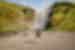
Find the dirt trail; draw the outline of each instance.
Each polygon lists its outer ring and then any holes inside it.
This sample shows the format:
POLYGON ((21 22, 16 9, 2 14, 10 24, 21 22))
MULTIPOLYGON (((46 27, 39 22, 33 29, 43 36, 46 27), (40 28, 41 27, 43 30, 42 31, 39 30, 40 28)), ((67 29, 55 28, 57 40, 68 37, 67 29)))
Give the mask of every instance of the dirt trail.
POLYGON ((75 39, 74 41, 75 37, 75 34, 73 33, 69 33, 55 32, 43 32, 40 39, 36 38, 35 37, 33 34, 26 34, 22 32, 16 35, 17 36, 13 35, 15 36, 5 37, 1 37, 0 40, 0 50, 75 50, 75 39), (25 35, 26 35, 26 36, 25 37, 25 35))

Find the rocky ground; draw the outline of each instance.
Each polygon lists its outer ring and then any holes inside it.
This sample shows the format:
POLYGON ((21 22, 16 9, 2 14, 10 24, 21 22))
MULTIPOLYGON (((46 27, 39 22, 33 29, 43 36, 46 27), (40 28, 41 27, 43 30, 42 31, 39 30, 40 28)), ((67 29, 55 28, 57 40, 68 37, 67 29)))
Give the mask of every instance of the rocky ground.
POLYGON ((35 34, 26 33, 22 32, 14 35, 13 34, 8 36, 1 36, 0 39, 0 50, 75 50, 75 34, 74 33, 60 32, 44 32, 42 33, 40 38, 37 38, 33 35, 35 34))

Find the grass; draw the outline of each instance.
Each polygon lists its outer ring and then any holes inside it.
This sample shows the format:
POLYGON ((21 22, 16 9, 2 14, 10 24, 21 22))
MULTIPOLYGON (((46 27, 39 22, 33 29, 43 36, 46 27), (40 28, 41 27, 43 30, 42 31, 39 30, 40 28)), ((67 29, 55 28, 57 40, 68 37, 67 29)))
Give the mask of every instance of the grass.
MULTIPOLYGON (((24 22, 24 18, 28 15, 30 14, 25 14, 22 12, 22 8, 23 9, 29 10, 27 9, 31 10, 31 8, 28 8, 26 5, 26 7, 21 5, 17 5, 14 3, 0 2, 0 32, 9 32, 16 31, 20 31, 25 30, 30 28, 25 24, 20 24, 19 21, 23 22, 22 21, 24 22)), ((30 15, 30 17, 31 17, 31 16, 30 15)))
MULTIPOLYGON (((55 6, 53 9, 53 13, 52 20, 53 28, 56 28, 56 30, 69 31, 71 32, 72 30, 72 32, 75 31, 75 4, 69 3, 57 3, 53 6, 55 6)), ((51 30, 50 28, 49 30, 51 30)))

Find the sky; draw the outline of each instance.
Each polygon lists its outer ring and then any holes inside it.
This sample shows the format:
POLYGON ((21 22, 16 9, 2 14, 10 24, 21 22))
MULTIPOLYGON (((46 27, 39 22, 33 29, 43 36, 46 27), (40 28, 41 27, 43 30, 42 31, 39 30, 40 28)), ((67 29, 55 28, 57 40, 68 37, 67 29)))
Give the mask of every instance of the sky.
MULTIPOLYGON (((26 5, 31 6, 36 9, 38 10, 42 10, 45 6, 44 7, 45 3, 44 5, 44 0, 7 0, 8 2, 12 2, 18 4, 26 5)), ((48 0, 48 3, 51 4, 56 1, 54 0, 48 0)))
MULTIPOLYGON (((30 5, 31 6, 32 4, 33 7, 42 8, 44 4, 43 5, 44 1, 45 0, 9 0, 7 1, 12 2, 25 5, 30 5)), ((49 0, 50 3, 54 2, 56 0, 49 0)))
MULTIPOLYGON (((45 7, 45 3, 47 3, 43 1, 45 0, 7 0, 8 2, 12 2, 18 4, 26 5, 31 6, 38 9, 41 9, 45 7)), ((51 5, 52 4, 58 0, 48 0, 47 4, 51 5)), ((70 1, 75 1, 73 0, 67 0, 70 1)), ((59 1, 60 1, 61 0, 59 0, 59 1)), ((62 1, 63 1, 64 0, 62 0, 62 1)))

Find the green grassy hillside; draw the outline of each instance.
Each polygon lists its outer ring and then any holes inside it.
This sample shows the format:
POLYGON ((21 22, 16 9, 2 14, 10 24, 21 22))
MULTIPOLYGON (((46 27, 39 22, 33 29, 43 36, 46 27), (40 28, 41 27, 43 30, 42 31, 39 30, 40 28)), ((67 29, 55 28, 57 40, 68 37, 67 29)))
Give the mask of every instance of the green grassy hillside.
POLYGON ((13 3, 1 2, 0 5, 0 32, 7 32, 16 31, 20 31, 24 30, 28 28, 26 24, 21 24, 21 22, 24 22, 26 17, 33 17, 31 16, 26 16, 30 14, 32 15, 32 13, 27 14, 22 11, 23 9, 28 10, 32 10, 32 9, 26 6, 26 7, 21 5, 17 5, 13 3))
POLYGON ((62 2, 60 3, 55 3, 53 6, 53 13, 52 20, 53 28, 57 29, 58 30, 71 31, 75 31, 75 4, 74 3, 62 2))

